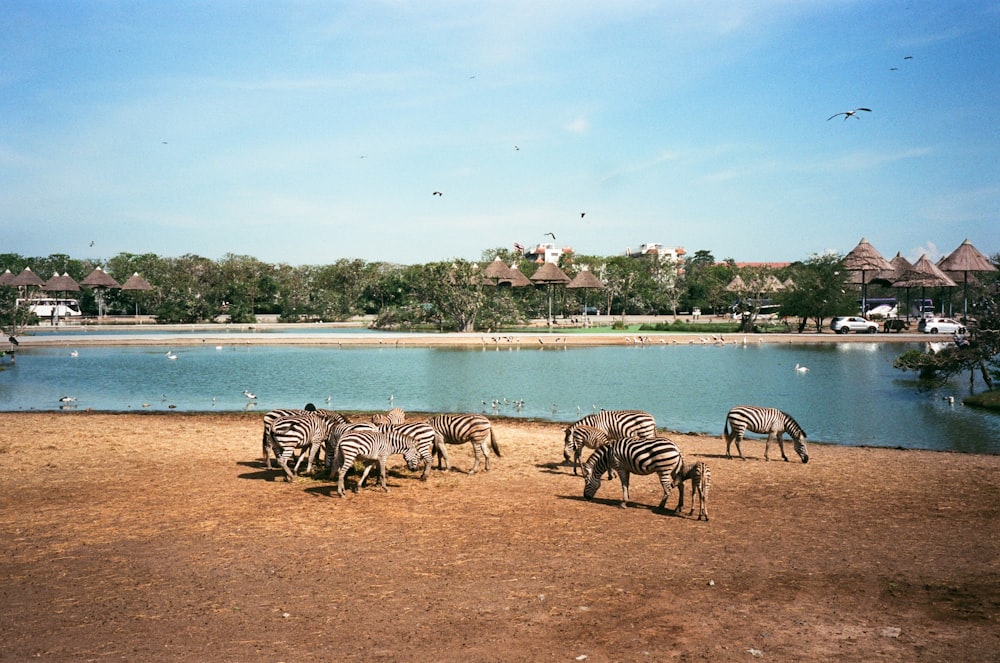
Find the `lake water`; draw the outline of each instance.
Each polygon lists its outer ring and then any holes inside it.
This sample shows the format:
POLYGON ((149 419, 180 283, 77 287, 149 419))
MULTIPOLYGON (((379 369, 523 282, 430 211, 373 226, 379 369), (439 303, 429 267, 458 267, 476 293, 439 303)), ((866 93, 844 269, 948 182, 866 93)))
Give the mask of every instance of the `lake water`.
POLYGON ((108 411, 232 411, 252 407, 261 412, 278 407, 301 407, 307 402, 337 410, 380 410, 395 405, 414 412, 475 412, 567 422, 600 409, 638 408, 652 412, 660 426, 675 431, 721 434, 727 410, 738 403, 778 407, 798 419, 812 441, 1000 454, 1000 417, 960 405, 967 388, 967 375, 942 388, 921 389, 912 375, 892 368, 893 358, 916 345, 889 343, 833 343, 810 345, 689 345, 472 349, 282 345, 178 346, 171 351, 179 358, 170 361, 161 346, 79 347, 76 358, 64 347, 21 348, 15 365, 0 372, 0 411, 59 410, 61 396, 76 396, 75 408, 108 411), (256 392, 258 401, 250 404, 241 391, 256 392), (805 374, 794 371, 797 362, 810 368, 805 374))

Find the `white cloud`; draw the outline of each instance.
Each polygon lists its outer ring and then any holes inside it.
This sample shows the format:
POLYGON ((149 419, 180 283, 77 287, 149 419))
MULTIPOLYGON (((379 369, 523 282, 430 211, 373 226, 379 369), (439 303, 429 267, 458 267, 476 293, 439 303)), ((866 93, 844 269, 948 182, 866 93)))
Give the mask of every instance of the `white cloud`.
POLYGON ((590 122, 585 118, 581 117, 577 117, 564 126, 565 129, 571 133, 584 134, 588 132, 590 128, 590 122))

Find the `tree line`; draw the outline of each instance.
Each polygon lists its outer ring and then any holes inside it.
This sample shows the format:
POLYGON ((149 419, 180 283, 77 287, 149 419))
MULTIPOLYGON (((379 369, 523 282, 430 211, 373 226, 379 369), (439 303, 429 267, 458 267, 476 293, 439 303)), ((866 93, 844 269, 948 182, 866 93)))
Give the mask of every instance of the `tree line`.
MULTIPOLYGON (((459 259, 411 265, 342 258, 331 264, 295 266, 283 263, 268 263, 246 255, 228 254, 218 261, 192 254, 175 257, 121 253, 105 261, 78 259, 60 253, 41 258, 0 253, 0 271, 7 269, 16 274, 27 266, 42 278, 65 273, 79 281, 98 266, 121 282, 137 272, 155 287, 147 292, 108 290, 102 296, 106 314, 132 315, 137 309, 163 323, 195 323, 222 320, 234 323, 254 323, 260 314, 276 315, 281 322, 342 321, 361 315, 374 315, 376 327, 393 330, 429 328, 445 331, 499 330, 548 316, 549 296, 553 299, 553 318, 581 319, 584 306, 597 308, 604 315, 673 315, 700 309, 703 315, 736 318, 743 331, 753 332, 764 305, 779 305, 782 318, 802 331, 810 325, 819 331, 830 316, 858 314, 859 289, 837 253, 818 254, 783 267, 739 266, 731 258, 718 262, 709 250, 698 250, 680 265, 655 255, 617 256, 562 255, 558 266, 570 278, 587 268, 604 283, 603 290, 536 286, 514 287, 483 276, 484 269, 497 257, 530 279, 540 265, 513 251, 497 248, 484 250, 480 262, 459 259)), ((24 312, 15 311, 16 288, 1 288, 0 319, 15 322, 24 312)), ((85 314, 97 315, 96 293, 85 288, 71 296, 78 299, 85 314)), ((977 282, 969 296, 974 302, 996 287, 996 277, 977 282)), ((897 293, 878 285, 867 288, 869 297, 897 293)), ((992 262, 1000 264, 1000 254, 992 262)))

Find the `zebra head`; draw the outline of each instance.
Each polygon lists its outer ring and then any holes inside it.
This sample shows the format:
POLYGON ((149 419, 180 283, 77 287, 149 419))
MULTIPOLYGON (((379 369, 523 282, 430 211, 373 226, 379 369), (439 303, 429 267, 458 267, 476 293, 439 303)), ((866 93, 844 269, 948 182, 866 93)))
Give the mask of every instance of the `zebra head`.
POLYGON ((600 487, 602 474, 607 471, 611 448, 611 445, 606 445, 596 450, 586 462, 583 467, 583 473, 585 481, 584 490, 584 497, 588 500, 593 499, 600 487))
POLYGON ((409 470, 412 471, 416 471, 420 466, 420 456, 417 450, 410 445, 403 453, 403 457, 409 470))
POLYGON ((795 451, 800 457, 803 463, 808 463, 809 459, 806 443, 806 435, 803 431, 801 436, 793 437, 794 447, 795 451))

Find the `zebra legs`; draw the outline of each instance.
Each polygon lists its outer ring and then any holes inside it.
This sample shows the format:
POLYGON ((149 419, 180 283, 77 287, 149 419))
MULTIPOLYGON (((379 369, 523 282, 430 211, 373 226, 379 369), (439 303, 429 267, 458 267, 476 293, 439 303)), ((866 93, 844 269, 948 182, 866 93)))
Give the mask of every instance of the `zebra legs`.
POLYGON ((629 499, 629 486, 630 472, 619 468, 619 477, 621 482, 623 494, 623 499, 620 505, 623 508, 627 508, 629 499))
MULTIPOLYGON (((664 496, 658 506, 658 510, 664 510, 668 499, 673 488, 673 481, 671 475, 660 475, 660 481, 664 492, 664 496)), ((673 510, 676 514, 682 510, 684 503, 684 486, 682 479, 679 484, 680 492, 678 505, 673 510)))
POLYGON ((474 463, 472 468, 469 472, 470 475, 477 473, 480 463, 480 454, 484 459, 484 469, 489 472, 490 468, 490 458, 486 439, 478 442, 472 442, 474 457, 474 463))
POLYGON ((768 452, 772 439, 776 439, 783 461, 790 462, 784 451, 783 446, 782 433, 777 433, 769 432, 765 445, 765 461, 769 461, 769 457, 768 452))

